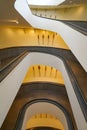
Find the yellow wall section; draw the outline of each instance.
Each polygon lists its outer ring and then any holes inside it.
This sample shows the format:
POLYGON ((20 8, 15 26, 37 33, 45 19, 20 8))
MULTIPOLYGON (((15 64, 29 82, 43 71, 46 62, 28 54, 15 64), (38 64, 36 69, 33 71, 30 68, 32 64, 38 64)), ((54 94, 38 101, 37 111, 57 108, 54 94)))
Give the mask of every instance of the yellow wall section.
POLYGON ((61 8, 57 8, 53 9, 55 8, 51 9, 53 8, 49 9, 34 9, 32 8, 33 15, 34 14, 41 16, 55 19, 66 20, 74 20, 87 21, 87 5, 80 5, 78 6, 72 6, 74 7, 69 6, 65 7, 67 6, 61 8))
POLYGON ((51 115, 47 114, 38 114, 32 117, 31 118, 27 123, 26 128, 26 129, 34 127, 43 126, 45 126, 48 127, 46 126, 56 128, 63 130, 64 130, 64 128, 62 124, 58 119, 51 115))
POLYGON ((42 81, 53 82, 57 83, 64 84, 64 82, 61 72, 56 70, 55 68, 49 66, 41 65, 33 65, 35 66, 31 66, 28 71, 23 82, 26 83, 27 82, 42 81))
POLYGON ((62 48, 69 49, 67 45, 66 45, 64 41, 61 37, 61 36, 55 33, 48 31, 34 29, 30 28, 31 29, 25 28, 16 28, 4 27, 0 27, 0 48, 3 48, 15 46, 46 46, 57 47, 62 48))

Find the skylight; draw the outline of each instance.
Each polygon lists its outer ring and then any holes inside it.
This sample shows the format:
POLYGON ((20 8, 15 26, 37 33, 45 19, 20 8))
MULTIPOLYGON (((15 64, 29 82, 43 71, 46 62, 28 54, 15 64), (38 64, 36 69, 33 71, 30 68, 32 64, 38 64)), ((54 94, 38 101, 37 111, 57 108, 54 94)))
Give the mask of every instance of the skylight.
POLYGON ((51 6, 49 5, 54 6, 55 6, 60 4, 66 0, 27 0, 28 4, 31 5, 36 5, 41 6, 39 5, 44 6, 51 6))

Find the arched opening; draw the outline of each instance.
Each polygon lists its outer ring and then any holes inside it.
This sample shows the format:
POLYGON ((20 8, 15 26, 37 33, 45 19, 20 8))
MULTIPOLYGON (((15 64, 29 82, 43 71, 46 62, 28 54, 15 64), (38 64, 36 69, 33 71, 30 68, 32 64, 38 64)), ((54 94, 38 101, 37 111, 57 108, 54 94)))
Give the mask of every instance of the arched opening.
POLYGON ((72 122, 70 117, 68 113, 65 108, 58 103, 52 100, 48 99, 36 99, 32 101, 27 103, 22 109, 19 115, 16 125, 15 130, 20 130, 18 129, 23 130, 27 129, 26 128, 26 125, 30 118, 34 115, 41 113, 46 113, 55 117, 58 118, 62 125, 64 129, 65 130, 74 130, 72 122))

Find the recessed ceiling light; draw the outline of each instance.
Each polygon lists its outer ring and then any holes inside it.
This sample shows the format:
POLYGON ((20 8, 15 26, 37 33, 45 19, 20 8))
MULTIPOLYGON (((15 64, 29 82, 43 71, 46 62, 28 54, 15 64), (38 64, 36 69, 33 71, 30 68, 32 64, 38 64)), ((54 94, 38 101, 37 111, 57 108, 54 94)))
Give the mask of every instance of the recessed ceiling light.
POLYGON ((5 19, 1 20, 0 21, 1 22, 6 22, 19 24, 19 21, 18 20, 14 20, 5 19))

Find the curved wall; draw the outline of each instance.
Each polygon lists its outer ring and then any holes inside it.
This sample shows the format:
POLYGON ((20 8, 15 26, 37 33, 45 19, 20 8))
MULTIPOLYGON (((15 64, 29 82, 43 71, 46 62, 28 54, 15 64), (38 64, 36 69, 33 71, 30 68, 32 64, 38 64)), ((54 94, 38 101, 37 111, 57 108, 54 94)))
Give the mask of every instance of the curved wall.
POLYGON ((30 28, 20 28, 4 27, 0 27, 0 49, 9 47, 20 46, 46 46, 62 48, 69 49, 65 42, 64 41, 61 37, 61 36, 53 32, 36 29, 30 28))

